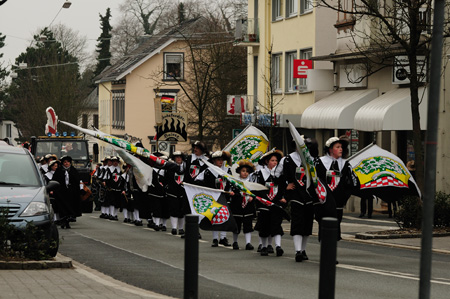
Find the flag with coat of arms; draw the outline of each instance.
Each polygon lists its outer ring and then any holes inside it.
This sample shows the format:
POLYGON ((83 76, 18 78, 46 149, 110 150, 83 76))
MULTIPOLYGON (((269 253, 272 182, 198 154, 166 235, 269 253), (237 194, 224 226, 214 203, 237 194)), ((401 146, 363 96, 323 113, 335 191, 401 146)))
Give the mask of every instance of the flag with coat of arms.
POLYGON ((359 189, 354 192, 356 196, 376 196, 387 202, 391 202, 399 199, 405 195, 416 195, 421 197, 421 192, 411 174, 401 159, 392 153, 381 148, 373 143, 368 146, 347 159, 359 181, 359 189))
POLYGON ((191 213, 199 216, 199 227, 204 230, 226 231, 237 232, 237 225, 228 206, 224 191, 223 190, 215 189, 184 183, 183 183, 188 200, 190 205, 191 213))

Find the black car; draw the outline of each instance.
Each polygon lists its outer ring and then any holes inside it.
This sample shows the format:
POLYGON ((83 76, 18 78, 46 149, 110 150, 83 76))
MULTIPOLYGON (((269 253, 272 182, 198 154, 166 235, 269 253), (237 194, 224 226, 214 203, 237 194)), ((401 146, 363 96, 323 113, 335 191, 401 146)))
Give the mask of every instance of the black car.
POLYGON ((56 256, 59 244, 59 236, 56 224, 54 222, 54 213, 50 201, 49 192, 55 189, 60 185, 56 182, 50 182, 47 186, 31 154, 27 149, 10 146, 4 142, 0 142, 0 209, 3 213, 7 213, 8 222, 13 225, 19 230, 23 231, 27 227, 27 223, 31 222, 37 227, 43 229, 46 238, 51 242, 55 242, 56 246, 51 246, 47 253, 51 256, 56 256))

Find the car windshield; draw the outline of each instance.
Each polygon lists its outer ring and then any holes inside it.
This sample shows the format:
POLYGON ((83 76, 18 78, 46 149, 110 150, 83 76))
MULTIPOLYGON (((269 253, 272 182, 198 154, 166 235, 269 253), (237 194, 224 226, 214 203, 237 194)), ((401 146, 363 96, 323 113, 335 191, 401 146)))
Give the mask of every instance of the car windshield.
POLYGON ((58 158, 66 155, 72 156, 72 159, 79 160, 86 160, 89 158, 87 152, 86 143, 83 141, 75 141, 71 140, 69 141, 38 141, 36 144, 36 150, 35 157, 38 159, 48 154, 56 154, 58 158))
POLYGON ((34 161, 28 155, 11 153, 0 153, 0 185, 23 186, 39 186, 40 182, 36 168, 34 164, 33 166, 34 161))

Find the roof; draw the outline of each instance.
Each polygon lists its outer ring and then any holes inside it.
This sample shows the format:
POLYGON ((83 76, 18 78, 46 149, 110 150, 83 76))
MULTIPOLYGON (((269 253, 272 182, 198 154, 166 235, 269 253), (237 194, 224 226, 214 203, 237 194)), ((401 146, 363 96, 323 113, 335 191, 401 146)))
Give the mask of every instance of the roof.
POLYGON ((195 25, 204 19, 199 17, 184 22, 176 26, 164 30, 155 35, 150 36, 128 55, 121 58, 113 65, 111 67, 107 68, 99 75, 94 79, 95 83, 114 81, 121 80, 133 70, 163 49, 175 41, 184 39, 183 35, 192 32, 196 27, 195 25))
POLYGON ((97 109, 98 107, 98 87, 94 88, 86 98, 85 100, 86 106, 86 108, 97 109))

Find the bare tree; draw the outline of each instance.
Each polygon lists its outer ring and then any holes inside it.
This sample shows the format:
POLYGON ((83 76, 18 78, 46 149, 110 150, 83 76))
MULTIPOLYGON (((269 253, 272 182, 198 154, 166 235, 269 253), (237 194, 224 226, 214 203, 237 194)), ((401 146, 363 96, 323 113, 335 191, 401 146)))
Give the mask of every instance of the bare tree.
MULTIPOLYGON (((424 174, 422 136, 420 121, 419 106, 422 100, 422 96, 419 92, 419 87, 426 85, 426 81, 422 76, 418 56, 425 56, 425 61, 429 60, 431 40, 432 24, 431 18, 433 4, 433 0, 393 0, 385 1, 363 0, 339 0, 337 4, 331 0, 321 0, 317 5, 327 7, 336 11, 341 17, 342 22, 336 26, 346 26, 350 37, 347 50, 364 57, 364 65, 368 73, 363 77, 367 77, 387 67, 392 67, 395 63, 395 56, 404 55, 408 57, 410 73, 408 76, 411 99, 411 107, 414 142, 416 173, 417 184, 422 188, 424 174)), ((449 37, 449 5, 446 5, 447 17, 444 36, 449 37)), ((362 76, 356 80, 362 80, 362 76)))
POLYGON ((50 29, 53 33, 54 37, 61 45, 62 49, 66 51, 75 57, 76 57, 79 63, 84 66, 87 62, 89 58, 89 55, 86 51, 87 45, 88 40, 86 35, 81 35, 79 31, 76 31, 70 28, 65 25, 60 23, 60 24, 53 25, 50 29))
POLYGON ((144 33, 144 29, 139 25, 139 21, 137 19, 130 16, 131 13, 125 12, 122 16, 118 24, 113 28, 112 33, 111 51, 114 59, 128 55, 132 50, 136 48, 143 37, 144 33))
POLYGON ((154 34, 158 24, 158 22, 164 9, 166 5, 167 1, 159 0, 126 0, 125 3, 120 6, 121 10, 133 16, 140 23, 143 30, 145 34, 150 35, 154 34))

